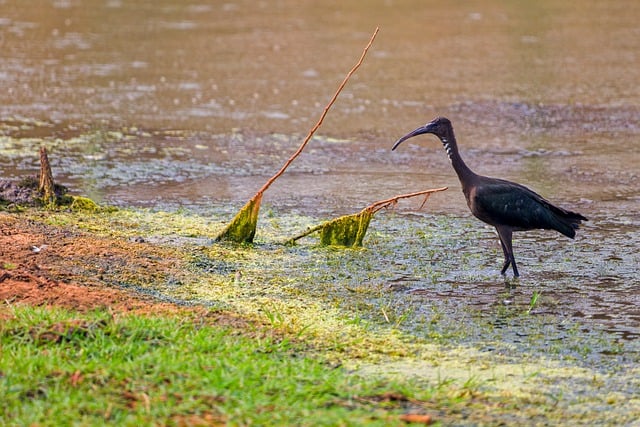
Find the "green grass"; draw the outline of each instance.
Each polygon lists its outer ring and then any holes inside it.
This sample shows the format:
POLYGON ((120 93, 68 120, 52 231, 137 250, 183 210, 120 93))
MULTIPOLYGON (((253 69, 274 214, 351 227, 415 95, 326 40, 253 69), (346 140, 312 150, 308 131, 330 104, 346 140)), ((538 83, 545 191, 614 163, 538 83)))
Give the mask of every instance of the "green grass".
POLYGON ((2 308, 12 310, 12 318, 0 324, 0 425, 36 425, 45 426, 84 425, 212 425, 386 425, 398 423, 400 410, 410 400, 375 398, 412 389, 410 385, 395 385, 354 375, 297 351, 301 345, 257 331, 254 337, 240 334, 232 328, 203 323, 196 318, 171 316, 155 317, 128 315, 114 318, 103 310, 84 314, 58 309, 34 308, 20 305, 2 308))

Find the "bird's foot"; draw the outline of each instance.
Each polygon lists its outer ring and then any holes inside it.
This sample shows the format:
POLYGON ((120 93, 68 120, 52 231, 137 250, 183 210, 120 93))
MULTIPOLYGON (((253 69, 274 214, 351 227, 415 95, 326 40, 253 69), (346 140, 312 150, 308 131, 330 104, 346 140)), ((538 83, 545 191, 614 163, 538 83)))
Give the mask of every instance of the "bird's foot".
POLYGON ((515 278, 519 277, 519 273, 516 264, 515 259, 513 259, 513 257, 506 256, 505 261, 501 270, 501 275, 505 275, 507 270, 510 265, 512 266, 513 273, 515 278))

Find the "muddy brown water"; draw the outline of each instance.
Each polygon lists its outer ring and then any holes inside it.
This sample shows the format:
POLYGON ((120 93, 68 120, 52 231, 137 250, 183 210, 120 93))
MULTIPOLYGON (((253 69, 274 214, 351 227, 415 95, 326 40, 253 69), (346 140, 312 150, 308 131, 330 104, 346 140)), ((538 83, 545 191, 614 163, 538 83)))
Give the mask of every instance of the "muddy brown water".
MULTIPOLYGON (((361 69, 350 81, 307 150, 265 196, 264 202, 277 212, 321 217, 354 212, 374 201, 398 194, 447 185, 450 191, 433 196, 424 211, 414 214, 417 203, 403 202, 395 215, 377 225, 401 238, 407 223, 414 228, 446 218, 446 231, 464 242, 459 246, 444 243, 434 251, 478 254, 478 265, 460 263, 450 253, 437 280, 425 280, 420 268, 424 253, 418 251, 391 262, 388 279, 403 297, 439 301, 455 317, 460 303, 489 313, 515 299, 526 302, 534 289, 548 297, 539 312, 584 321, 633 343, 636 352, 640 334, 639 247, 640 237, 640 107, 640 3, 585 1, 488 1, 446 2, 408 0, 364 2, 232 1, 223 2, 183 1, 62 0, 0 1, 0 175, 14 179, 37 171, 37 147, 49 145, 56 177, 76 190, 106 203, 167 208, 184 207, 213 215, 235 211, 294 152, 378 25, 381 31, 361 69), (432 137, 415 138, 391 154, 393 140, 439 114, 453 120, 463 156, 476 172, 520 181, 562 205, 577 210, 591 219, 573 242, 550 233, 517 234, 515 248, 524 277, 519 287, 505 293, 495 235, 469 216, 458 183, 440 144, 432 137)), ((423 241, 409 240, 404 245, 426 245, 423 241)))

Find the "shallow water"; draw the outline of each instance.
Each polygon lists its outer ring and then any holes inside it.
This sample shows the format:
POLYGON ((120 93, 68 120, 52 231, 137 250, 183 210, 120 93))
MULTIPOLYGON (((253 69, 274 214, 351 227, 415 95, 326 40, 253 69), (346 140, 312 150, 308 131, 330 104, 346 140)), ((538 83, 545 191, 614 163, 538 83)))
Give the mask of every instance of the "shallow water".
POLYGON ((469 307, 493 317, 503 307, 527 305, 534 290, 542 292, 534 313, 585 322, 636 343, 640 334, 639 254, 640 230, 638 175, 640 141, 640 5, 626 2, 566 2, 472 1, 463 3, 412 1, 346 2, 234 1, 217 4, 195 1, 58 1, 0 2, 0 176, 17 178, 37 171, 37 148, 44 143, 50 148, 55 177, 75 190, 106 203, 172 209, 182 207, 202 213, 234 212, 292 155, 359 54, 376 26, 382 29, 363 65, 349 83, 304 153, 265 195, 264 203, 277 213, 323 218, 357 211, 371 203, 394 195, 447 185, 450 191, 434 195, 416 216, 418 201, 402 201, 391 218, 371 225, 398 237, 394 241, 364 241, 373 250, 395 252, 396 260, 385 279, 401 300, 423 301, 425 309, 446 312, 451 322, 469 307), (459 186, 440 144, 431 137, 416 138, 390 153, 394 139, 437 115, 447 115, 454 123, 463 156, 476 172, 520 181, 550 198, 591 218, 574 242, 548 232, 516 234, 515 249, 523 277, 515 288, 507 287, 498 273, 501 262, 494 232, 469 217, 459 186), (430 239, 413 237, 420 228, 433 235, 430 239))

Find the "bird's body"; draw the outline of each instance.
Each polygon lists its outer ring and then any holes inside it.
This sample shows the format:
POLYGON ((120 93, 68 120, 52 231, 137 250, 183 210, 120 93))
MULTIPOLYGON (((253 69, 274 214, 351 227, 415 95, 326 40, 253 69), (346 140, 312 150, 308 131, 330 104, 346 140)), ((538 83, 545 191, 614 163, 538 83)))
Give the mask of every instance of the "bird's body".
POLYGON ((451 123, 447 118, 439 117, 399 139, 393 147, 393 151, 402 142, 414 136, 429 133, 436 135, 442 142, 461 183, 468 207, 474 216, 484 222, 495 227, 498 233, 505 258, 505 262, 501 271, 503 275, 511 264, 515 277, 519 276, 512 248, 512 232, 536 229, 544 229, 555 230, 573 239, 580 223, 587 220, 583 215, 555 206, 538 194, 524 186, 510 181, 478 175, 468 168, 460 156, 451 123))

